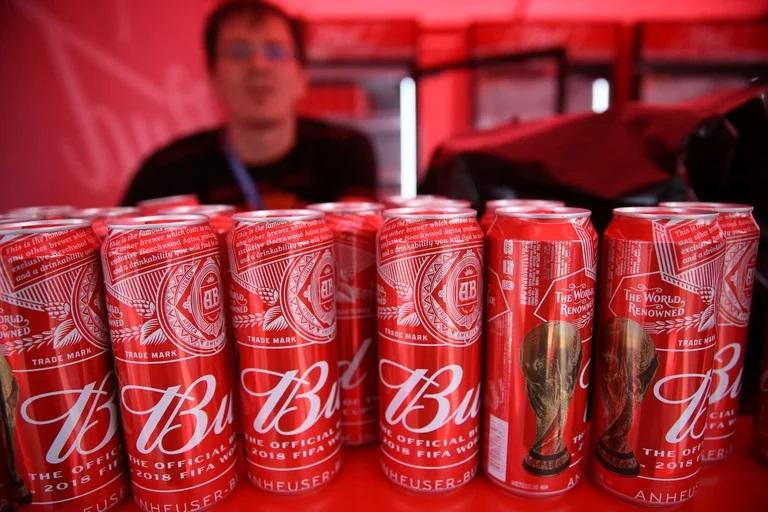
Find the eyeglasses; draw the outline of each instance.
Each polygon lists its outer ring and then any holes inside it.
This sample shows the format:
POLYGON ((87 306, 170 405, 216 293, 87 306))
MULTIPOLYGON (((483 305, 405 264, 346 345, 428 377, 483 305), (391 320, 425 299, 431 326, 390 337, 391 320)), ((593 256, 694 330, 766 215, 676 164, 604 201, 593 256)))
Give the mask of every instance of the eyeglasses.
POLYGON ((280 43, 272 42, 267 42, 259 45, 255 45, 249 42, 243 41, 232 41, 222 45, 218 50, 219 56, 230 60, 243 62, 250 61, 258 54, 262 56, 267 61, 275 63, 288 61, 294 58, 295 54, 291 49, 280 43))

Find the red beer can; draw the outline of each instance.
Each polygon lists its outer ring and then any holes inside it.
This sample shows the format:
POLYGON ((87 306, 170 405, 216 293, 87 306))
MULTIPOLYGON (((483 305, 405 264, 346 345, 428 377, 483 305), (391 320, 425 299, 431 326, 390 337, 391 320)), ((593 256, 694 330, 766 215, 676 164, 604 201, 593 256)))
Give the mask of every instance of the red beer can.
POLYGON ((101 241, 106 238, 107 232, 107 220, 111 218, 128 216, 138 213, 138 208, 132 207, 96 207, 92 208, 86 208, 75 210, 71 213, 71 217, 87 219, 91 222, 91 226, 94 231, 101 241))
POLYGON ((138 202, 137 206, 142 213, 147 215, 159 213, 161 210, 177 206, 195 206, 200 204, 196 195, 192 194, 182 194, 170 196, 160 197, 143 200, 138 202))
POLYGON ((337 474, 341 464, 341 434, 337 363, 335 288, 336 277, 333 235, 323 219, 323 213, 311 210, 265 210, 234 215, 235 225, 229 239, 231 274, 230 304, 234 330, 239 352, 241 410, 246 448, 247 476, 259 488, 277 493, 294 494, 311 490, 329 481, 337 474))
POLYGON ((376 309, 376 266, 375 253, 376 235, 382 223, 382 205, 376 203, 354 202, 311 204, 309 208, 324 212, 327 225, 334 234, 337 269, 337 322, 339 361, 339 382, 341 397, 342 442, 347 445, 360 445, 375 441, 378 436, 378 373, 376 309))
POLYGON ((717 212, 719 223, 724 235, 726 250, 717 324, 717 343, 710 392, 707 429, 705 433, 703 456, 705 462, 725 459, 732 453, 739 409, 739 399, 742 383, 742 377, 759 241, 759 227, 752 216, 753 206, 739 204, 696 202, 661 203, 661 206, 701 209, 717 212))
POLYGON ((120 402, 134 497, 140 508, 149 512, 160 510, 181 511, 202 510, 220 502, 237 485, 236 446, 233 431, 233 354, 231 345, 226 342, 223 310, 219 243, 206 218, 198 215, 140 216, 111 220, 107 237, 102 248, 110 331, 120 390, 120 402))
POLYGON ((476 475, 479 449, 479 414, 480 410, 483 259, 483 234, 477 223, 475 210, 458 208, 430 209, 401 208, 386 210, 384 222, 377 238, 380 426, 382 468, 386 476, 400 487, 423 492, 443 492, 454 489, 470 481, 476 475))
POLYGON ((487 233, 493 221, 496 217, 495 212, 498 208, 515 207, 532 207, 549 208, 566 206, 563 201, 556 200, 534 199, 502 199, 490 200, 486 202, 484 211, 479 221, 481 228, 487 233))
POLYGON ((98 256, 99 241, 85 220, 62 219, 24 222, 0 225, 0 367, 3 457, 11 482, 7 485, 21 509, 56 511, 93 511, 110 509, 127 494, 127 477, 120 437, 115 382, 103 301, 103 287, 98 256))
POLYGON ((603 283, 592 414, 592 429, 595 460, 592 465, 592 475, 600 485, 620 497, 639 504, 665 506, 692 499, 698 485, 717 332, 717 313, 725 249, 722 231, 714 213, 655 207, 617 208, 604 236, 603 253, 603 283))
POLYGON ((75 210, 72 206, 66 205, 48 205, 44 206, 37 206, 16 208, 9 211, 8 215, 21 219, 34 220, 61 219, 70 217, 75 210))
POLYGON ((597 258, 598 237, 591 223, 589 209, 556 207, 552 208, 501 208, 496 211, 497 219, 487 236, 486 361, 483 454, 485 472, 493 482, 517 494, 542 497, 561 493, 575 486, 581 479, 586 438, 586 420, 597 258))
POLYGON ((757 409, 755 414, 753 430, 753 450, 756 457, 763 462, 768 464, 768 328, 766 328, 764 336, 762 365, 760 372, 758 394, 758 402, 757 409))
POLYGON ((425 194, 421 195, 412 196, 408 197, 408 196, 397 195, 385 197, 383 200, 385 207, 392 208, 405 207, 408 202, 413 200, 440 199, 447 199, 446 197, 438 195, 425 194))

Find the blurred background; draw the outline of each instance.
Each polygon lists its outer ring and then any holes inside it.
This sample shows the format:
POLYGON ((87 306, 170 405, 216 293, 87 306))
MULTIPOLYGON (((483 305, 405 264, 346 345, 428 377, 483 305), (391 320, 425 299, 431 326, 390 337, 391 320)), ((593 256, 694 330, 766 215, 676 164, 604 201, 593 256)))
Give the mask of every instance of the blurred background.
MULTIPOLYGON (((368 0, 361 2, 337 0, 276 0, 279 5, 305 20, 310 87, 300 106, 300 112, 350 125, 369 135, 377 162, 377 189, 380 194, 415 193, 418 177, 423 180, 438 147, 460 134, 535 120, 550 119, 557 114, 600 113, 635 101, 669 106, 716 92, 739 89, 768 70, 768 3, 764 0, 583 0, 579 1, 529 0, 368 0)), ((0 5, 0 96, 4 121, 0 126, 0 208, 65 203, 80 206, 107 206, 116 204, 142 159, 169 140, 217 122, 219 114, 208 85, 200 35, 206 15, 219 3, 212 0, 4 0, 0 5)), ((585 150, 604 153, 614 150, 595 140, 585 150)))

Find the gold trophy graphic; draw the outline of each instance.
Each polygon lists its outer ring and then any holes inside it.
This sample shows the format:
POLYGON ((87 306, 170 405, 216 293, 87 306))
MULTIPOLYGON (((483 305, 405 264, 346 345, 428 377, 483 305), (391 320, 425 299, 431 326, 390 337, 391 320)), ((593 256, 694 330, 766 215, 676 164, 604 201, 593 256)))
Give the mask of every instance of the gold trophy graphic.
POLYGON ((600 437, 595 450, 597 458, 606 468, 621 475, 634 476, 639 475, 640 467, 628 439, 636 410, 642 401, 659 365, 653 341, 637 322, 624 318, 615 318, 606 325, 602 338, 600 357, 601 368, 599 385, 602 398, 607 427, 600 437))
POLYGON ((578 381, 582 354, 581 340, 577 328, 568 322, 555 321, 541 324, 527 333, 523 341, 520 352, 521 365, 525 379, 528 399, 536 417, 536 438, 522 464, 527 471, 537 475, 555 475, 568 467, 570 462, 570 454, 564 443, 562 432, 567 416, 568 407, 578 381))

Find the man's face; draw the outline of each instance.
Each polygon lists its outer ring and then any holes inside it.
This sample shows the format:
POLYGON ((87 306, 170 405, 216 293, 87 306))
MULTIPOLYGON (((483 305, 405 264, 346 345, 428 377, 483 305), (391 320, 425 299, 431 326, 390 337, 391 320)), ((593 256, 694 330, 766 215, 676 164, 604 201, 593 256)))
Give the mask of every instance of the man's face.
POLYGON ((295 54, 295 48, 288 25, 279 17, 268 15, 256 20, 244 15, 225 20, 220 29, 217 44, 217 58, 211 73, 212 84, 230 120, 251 124, 274 124, 295 116, 295 104, 306 89, 306 78, 303 69, 295 54))

